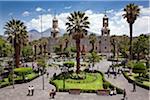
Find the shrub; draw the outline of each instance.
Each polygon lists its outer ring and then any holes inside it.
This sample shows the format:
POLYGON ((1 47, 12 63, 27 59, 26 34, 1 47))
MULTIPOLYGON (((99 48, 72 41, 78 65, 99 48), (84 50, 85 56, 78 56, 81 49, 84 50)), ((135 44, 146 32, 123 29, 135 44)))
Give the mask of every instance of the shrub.
POLYGON ((136 84, 137 85, 148 90, 150 90, 149 86, 144 85, 143 82, 142 82, 138 80, 137 82, 137 80, 133 80, 126 74, 128 73, 123 72, 124 77, 128 80, 128 82, 132 83, 135 82, 136 84))
POLYGON ((63 65, 69 68, 74 67, 75 64, 74 61, 66 61, 68 62, 64 62, 63 65))
POLYGON ((103 84, 103 88, 106 89, 108 89, 110 87, 110 83, 109 83, 105 81, 103 84))
POLYGON ((142 73, 143 75, 146 71, 146 67, 143 63, 139 62, 137 63, 135 63, 133 69, 134 74, 135 73, 139 73, 139 77, 142 73))
POLYGON ((32 68, 28 68, 22 67, 23 68, 18 68, 14 69, 14 73, 20 76, 22 76, 22 79, 25 80, 25 75, 32 73, 32 68))
POLYGON ((131 69, 134 67, 134 61, 129 61, 127 62, 127 66, 130 70, 131 69))

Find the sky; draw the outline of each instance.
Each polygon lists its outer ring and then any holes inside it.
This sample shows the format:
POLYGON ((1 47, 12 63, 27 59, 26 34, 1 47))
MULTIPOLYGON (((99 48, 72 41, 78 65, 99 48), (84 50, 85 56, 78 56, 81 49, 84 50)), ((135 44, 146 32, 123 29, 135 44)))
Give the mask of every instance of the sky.
POLYGON ((102 21, 103 16, 104 18, 105 11, 109 18, 109 22, 110 34, 113 35, 120 35, 124 34, 129 35, 129 26, 125 19, 123 19, 122 14, 124 14, 123 9, 126 5, 130 3, 134 3, 140 7, 141 11, 140 10, 140 15, 135 22, 133 28, 133 36, 137 36, 141 34, 145 34, 150 33, 150 31, 148 28, 150 21, 150 14, 149 1, 143 0, 133 0, 135 1, 129 0, 97 0, 93 1, 88 0, 88 1, 84 0, 80 1, 80 0, 75 1, 75 0, 70 1, 68 0, 65 1, 61 0, 50 1, 46 0, 45 1, 33 0, 28 0, 24 1, 24 0, 20 1, 18 0, 14 1, 12 0, 6 1, 2 0, 1 2, 0 0, 0 35, 3 35, 5 30, 3 28, 6 23, 7 22, 13 18, 18 19, 24 22, 27 27, 27 31, 34 29, 39 30, 37 31, 41 32, 40 28, 41 26, 40 22, 41 14, 42 14, 42 22, 43 31, 47 29, 52 27, 52 20, 55 15, 58 20, 59 26, 60 29, 64 29, 65 31, 66 27, 65 24, 70 13, 74 11, 82 11, 86 13, 86 14, 89 18, 90 23, 90 27, 89 31, 95 33, 99 35, 101 35, 102 21))

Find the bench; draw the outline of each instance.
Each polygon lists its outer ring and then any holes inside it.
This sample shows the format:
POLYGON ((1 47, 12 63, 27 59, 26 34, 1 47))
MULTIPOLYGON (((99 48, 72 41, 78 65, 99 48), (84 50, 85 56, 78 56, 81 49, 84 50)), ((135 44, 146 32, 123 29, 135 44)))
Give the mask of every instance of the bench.
POLYGON ((101 90, 97 90, 97 95, 108 96, 110 92, 109 90, 105 89, 101 90))
POLYGON ((70 89, 69 92, 69 94, 73 94, 78 95, 80 94, 80 89, 70 89))

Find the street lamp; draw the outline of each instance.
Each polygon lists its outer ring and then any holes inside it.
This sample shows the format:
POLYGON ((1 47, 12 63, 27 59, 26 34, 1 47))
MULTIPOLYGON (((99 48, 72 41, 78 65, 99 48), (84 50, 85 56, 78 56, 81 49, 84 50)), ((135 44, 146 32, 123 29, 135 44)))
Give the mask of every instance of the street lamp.
MULTIPOLYGON (((41 39, 43 37, 42 30, 42 11, 41 13, 41 20, 40 18, 41 26, 41 39)), ((43 86, 42 87, 44 91, 44 65, 43 67, 43 71, 42 80, 43 86)), ((42 53, 41 52, 41 54, 42 54, 42 53)))

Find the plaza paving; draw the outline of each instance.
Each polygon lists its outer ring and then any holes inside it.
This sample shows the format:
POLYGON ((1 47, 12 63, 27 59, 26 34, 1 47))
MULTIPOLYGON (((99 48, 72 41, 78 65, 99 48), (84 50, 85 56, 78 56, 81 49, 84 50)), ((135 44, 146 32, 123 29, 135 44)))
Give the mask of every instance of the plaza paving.
MULTIPOLYGON (((10 86, 0 89, 0 100, 49 100, 49 89, 56 88, 48 83, 48 77, 47 79, 45 74, 45 90, 42 90, 42 77, 39 77, 32 81, 28 83, 18 84, 15 85, 15 89, 12 89, 12 86, 10 86), (27 96, 28 89, 27 91, 27 89, 29 85, 33 85, 35 87, 35 91, 34 96, 27 96)), ((115 79, 112 77, 110 78, 104 77, 113 84, 123 89, 125 88, 127 91, 128 100, 149 100, 149 91, 141 88, 137 86, 137 92, 132 92, 132 84, 128 83, 128 81, 121 75, 122 76, 118 76, 117 79, 115 79)), ((110 96, 99 96, 94 93, 82 93, 79 95, 71 95, 66 92, 57 92, 56 94, 55 100, 120 100, 122 99, 122 95, 110 96)), ((96 65, 95 69, 102 70, 100 71, 106 72, 107 70, 107 69, 111 63, 105 60, 102 61, 96 65)), ((56 71, 56 73, 60 73, 60 70, 55 68, 49 68, 48 70, 50 74, 50 78, 56 71)))

